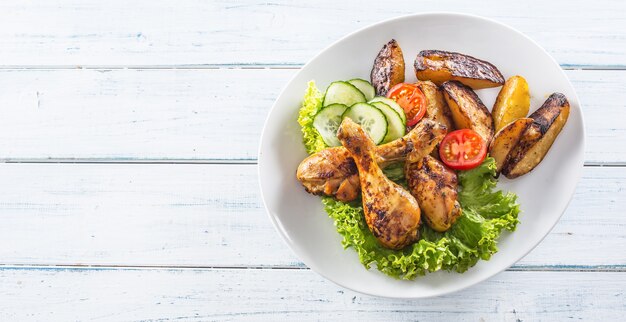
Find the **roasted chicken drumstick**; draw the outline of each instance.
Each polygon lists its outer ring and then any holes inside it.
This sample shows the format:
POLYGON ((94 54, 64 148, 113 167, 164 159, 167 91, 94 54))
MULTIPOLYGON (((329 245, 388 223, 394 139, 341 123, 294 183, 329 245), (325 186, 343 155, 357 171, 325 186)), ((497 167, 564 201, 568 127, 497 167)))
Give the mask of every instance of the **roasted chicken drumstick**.
MULTIPOLYGON (((356 165, 347 150, 343 147, 331 147, 305 158, 298 167, 296 177, 310 194, 335 196, 339 201, 350 201, 355 199, 359 196, 360 186, 356 165)), ((373 151, 375 162, 382 167, 390 163, 405 160, 409 154, 411 161, 416 162, 429 153, 443 138, 448 130, 444 125, 424 118, 416 127, 403 137, 383 145, 376 146, 373 151)))
POLYGON ((411 194, 417 199, 423 212, 426 223, 433 229, 440 232, 448 230, 461 214, 461 207, 457 200, 457 189, 458 183, 456 173, 431 156, 427 156, 417 162, 407 162, 405 165, 405 174, 411 194))
POLYGON ((408 191, 390 180, 385 176, 376 161, 375 153, 376 147, 374 143, 360 126, 347 117, 339 127, 337 136, 356 165, 362 193, 362 201, 366 223, 373 234, 383 246, 392 249, 400 249, 417 240, 420 221, 420 209, 417 201, 408 191))

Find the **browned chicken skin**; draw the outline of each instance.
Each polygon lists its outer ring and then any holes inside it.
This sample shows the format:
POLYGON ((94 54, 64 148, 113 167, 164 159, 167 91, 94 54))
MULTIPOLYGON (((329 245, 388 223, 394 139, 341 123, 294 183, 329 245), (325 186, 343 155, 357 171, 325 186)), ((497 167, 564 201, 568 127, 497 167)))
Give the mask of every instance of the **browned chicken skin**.
POLYGON ((415 198, 406 190, 386 177, 376 162, 375 151, 376 147, 374 143, 360 126, 349 119, 345 119, 340 126, 337 136, 354 161, 358 170, 360 184, 362 188, 362 201, 366 222, 373 234, 383 246, 392 249, 400 249, 417 240, 420 221, 420 208, 415 198))
MULTIPOLYGON (((360 187, 357 169, 353 159, 344 147, 331 147, 305 158, 298 167, 296 176, 308 192, 313 194, 334 196, 341 201, 350 201, 355 199, 359 196, 360 187)), ((411 161, 418 161, 432 150, 442 140, 446 133, 446 126, 424 118, 420 123, 404 137, 374 148, 374 160, 382 167, 394 162, 405 160, 409 154, 411 161)))
POLYGON ((353 200, 357 198, 360 190, 360 185, 358 181, 358 174, 356 166, 348 151, 343 147, 332 147, 323 150, 308 157, 302 161, 298 167, 296 175, 298 179, 305 188, 307 192, 317 195, 322 195, 335 196, 338 200, 345 201, 353 200))
POLYGON ((417 162, 407 162, 405 165, 405 174, 411 194, 417 199, 423 212, 426 223, 433 229, 440 232, 444 232, 450 228, 461 214, 461 208, 457 200, 457 189, 458 183, 456 173, 431 156, 427 156, 417 162))
POLYGON ((443 93, 439 87, 430 81, 418 81, 414 84, 423 92, 427 99, 426 110, 424 117, 445 125, 449 131, 453 130, 453 124, 450 111, 445 100, 443 93))

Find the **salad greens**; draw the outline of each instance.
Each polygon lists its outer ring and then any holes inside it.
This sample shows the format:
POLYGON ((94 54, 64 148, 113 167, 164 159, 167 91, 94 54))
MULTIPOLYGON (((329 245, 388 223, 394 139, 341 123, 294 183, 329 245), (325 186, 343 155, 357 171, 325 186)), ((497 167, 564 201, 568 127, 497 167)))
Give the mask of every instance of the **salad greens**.
MULTIPOLYGON (((369 229, 365 221, 361 201, 357 200, 347 203, 338 201, 331 197, 323 197, 322 201, 329 216, 333 219, 338 232, 344 237, 342 243, 345 248, 351 247, 357 252, 361 262, 368 269, 373 265, 387 275, 402 279, 413 279, 421 275, 439 270, 451 270, 461 273, 475 265, 479 259, 488 260, 498 250, 497 241, 503 229, 514 231, 518 222, 519 206, 516 202, 517 195, 495 190, 497 182, 495 178, 496 170, 495 160, 488 156, 479 167, 458 173, 459 185, 458 199, 462 209, 462 214, 451 228, 443 233, 436 232, 426 225, 421 225, 419 241, 401 250, 391 250, 380 245, 369 229)), ((312 125, 312 121, 316 113, 321 109, 323 96, 313 82, 309 82, 298 120, 304 136, 303 142, 310 155, 327 147, 321 137, 312 125)), ((390 179, 402 184, 404 179, 401 164, 386 169, 386 173, 390 179)))
POLYGON ((322 107, 323 99, 323 94, 318 90, 313 81, 310 81, 303 100, 302 105, 299 111, 298 122, 302 129, 303 137, 303 142, 308 154, 312 154, 320 151, 326 147, 322 137, 313 126, 314 117, 322 107))

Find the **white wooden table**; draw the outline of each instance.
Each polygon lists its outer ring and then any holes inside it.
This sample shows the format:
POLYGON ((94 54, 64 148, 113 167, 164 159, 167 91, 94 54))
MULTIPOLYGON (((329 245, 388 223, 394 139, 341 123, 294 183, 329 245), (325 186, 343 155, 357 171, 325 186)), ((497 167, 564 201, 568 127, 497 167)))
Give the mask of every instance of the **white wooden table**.
POLYGON ((0 159, 0 253, 0 320, 329 320, 402 320, 495 321, 569 320, 624 321, 626 308, 626 5, 621 1, 485 1, 402 1, 389 4, 384 1, 182 1, 4 1, 0 3, 0 159), (332 284, 305 267, 280 239, 262 208, 256 174, 256 152, 263 121, 283 85, 313 55, 343 35, 374 22, 413 12, 442 10, 467 12, 490 17, 515 27, 536 40, 557 59, 571 79, 582 101, 587 127, 586 167, 573 200, 558 225, 532 253, 508 270, 468 290, 438 298, 422 300, 392 300, 361 295, 332 284))

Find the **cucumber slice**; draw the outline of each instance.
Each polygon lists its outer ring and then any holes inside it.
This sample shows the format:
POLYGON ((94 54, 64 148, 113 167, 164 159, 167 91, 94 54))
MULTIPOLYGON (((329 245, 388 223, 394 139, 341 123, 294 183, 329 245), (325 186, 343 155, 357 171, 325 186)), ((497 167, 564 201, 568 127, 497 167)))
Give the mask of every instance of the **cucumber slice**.
POLYGON ((392 141, 401 137, 405 135, 406 129, 405 125, 398 113, 393 109, 386 104, 382 102, 375 102, 371 104, 381 110, 386 117, 388 124, 387 133, 382 143, 386 143, 392 141))
POLYGON ((345 105, 341 104, 333 104, 325 107, 316 114, 314 118, 313 125, 322 137, 323 141, 329 146, 340 146, 341 144, 337 137, 337 131, 342 119, 342 114, 349 108, 345 105))
POLYGON ((347 82, 353 85, 363 93, 367 101, 372 100, 375 96, 375 89, 368 81, 361 79, 355 79, 347 80, 349 81, 347 82))
POLYGON ((369 103, 378 102, 382 102, 392 108, 399 114, 405 124, 406 122, 406 116, 403 109, 393 100, 385 97, 379 96, 380 97, 375 97, 369 101, 369 103))
POLYGON ((326 106, 337 103, 347 105, 345 106, 350 106, 356 103, 363 102, 367 101, 364 94, 360 90, 350 83, 341 81, 337 81, 330 84, 326 91, 324 98, 323 106, 326 106))
POLYGON ((351 119, 362 126, 376 144, 378 144, 382 142, 386 136, 388 124, 385 116, 381 110, 367 103, 356 103, 346 110, 343 116, 343 118, 347 117, 351 119))

